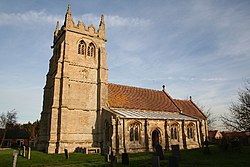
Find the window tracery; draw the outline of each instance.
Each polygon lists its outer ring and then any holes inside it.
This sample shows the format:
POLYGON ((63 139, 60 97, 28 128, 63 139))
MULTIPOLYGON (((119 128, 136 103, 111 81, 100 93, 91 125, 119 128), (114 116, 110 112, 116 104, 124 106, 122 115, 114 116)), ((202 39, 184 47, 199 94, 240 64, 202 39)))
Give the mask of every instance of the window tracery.
POLYGON ((84 41, 82 39, 79 43, 78 48, 78 54, 85 55, 85 51, 86 45, 84 41))
POLYGON ((140 139, 140 124, 138 123, 134 123, 130 125, 129 128, 130 136, 130 140, 131 142, 135 141, 139 141, 140 139))
POLYGON ((95 47, 93 43, 90 43, 88 47, 88 56, 93 57, 95 56, 95 47))
POLYGON ((175 124, 172 124, 171 127, 171 139, 176 140, 178 140, 179 136, 179 126, 176 122, 175 124))
POLYGON ((191 123, 187 125, 187 135, 188 139, 194 139, 194 137, 195 125, 192 123, 191 123))

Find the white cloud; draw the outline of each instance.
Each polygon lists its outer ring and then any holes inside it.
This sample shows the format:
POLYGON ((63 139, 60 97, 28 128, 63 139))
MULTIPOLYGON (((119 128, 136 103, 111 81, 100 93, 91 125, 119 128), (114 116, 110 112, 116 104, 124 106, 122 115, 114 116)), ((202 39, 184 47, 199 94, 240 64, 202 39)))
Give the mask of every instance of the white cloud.
POLYGON ((108 25, 112 27, 117 26, 134 27, 145 27, 150 25, 151 23, 151 21, 147 19, 136 18, 135 16, 135 18, 127 17, 121 17, 117 15, 111 16, 113 15, 107 15, 107 25, 108 25))
MULTIPOLYGON (((106 28, 107 27, 141 27, 145 27, 151 24, 151 21, 147 19, 144 19, 136 17, 132 18, 133 17, 123 17, 116 15, 104 15, 105 21, 106 28)), ((101 17, 91 13, 88 13, 80 16, 75 16, 76 20, 80 20, 87 24, 92 24, 96 24, 97 27, 97 23, 99 24, 101 17)), ((87 26, 89 25, 85 25, 87 26)))
MULTIPOLYGON (((52 15, 46 12, 46 10, 43 10, 39 11, 29 11, 21 13, 5 13, 1 12, 0 15, 0 25, 11 25, 20 26, 26 24, 42 24, 46 23, 51 24, 55 24, 58 19, 61 23, 63 21, 64 17, 60 15, 52 15)), ((138 18, 136 16, 135 18, 129 17, 123 17, 116 15, 105 15, 105 22, 108 27, 143 27, 147 26, 152 23, 151 22, 150 20, 138 18)), ((101 17, 91 13, 89 13, 79 16, 73 16, 73 18, 76 24, 77 24, 78 19, 84 22, 86 22, 86 24, 95 24, 95 25, 99 24, 101 17)), ((88 26, 90 25, 85 25, 88 26)))
POLYGON ((50 15, 44 10, 40 10, 42 11, 29 11, 21 13, 0 13, 0 25, 11 25, 20 26, 28 24, 42 24, 46 23, 53 24, 58 20, 62 20, 62 17, 60 16, 54 15, 50 15))

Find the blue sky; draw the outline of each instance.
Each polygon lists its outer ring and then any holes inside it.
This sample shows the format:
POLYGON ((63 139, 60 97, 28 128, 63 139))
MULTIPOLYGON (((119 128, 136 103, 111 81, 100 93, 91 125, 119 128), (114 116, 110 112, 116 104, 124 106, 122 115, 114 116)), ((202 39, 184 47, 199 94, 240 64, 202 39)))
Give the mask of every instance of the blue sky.
POLYGON ((146 0, 131 1, 117 0, 80 1, 74 0, 70 1, 54 0, 0 0, 0 7, 0 100, 0 108, 2 113, 15 108, 18 113, 18 121, 22 123, 39 119, 42 106, 43 89, 48 69, 48 63, 52 53, 51 47, 53 40, 53 35, 57 19, 62 23, 69 2, 71 6, 71 11, 75 22, 82 20, 87 26, 92 24, 97 28, 100 21, 101 14, 104 14, 108 41, 106 46, 108 55, 109 77, 109 82, 146 88, 161 90, 164 83, 171 97, 179 99, 187 99, 191 95, 193 100, 207 108, 211 108, 211 112, 216 116, 229 113, 228 106, 237 99, 237 92, 250 77, 250 1, 236 0, 187 0, 158 0, 154 1, 146 0))

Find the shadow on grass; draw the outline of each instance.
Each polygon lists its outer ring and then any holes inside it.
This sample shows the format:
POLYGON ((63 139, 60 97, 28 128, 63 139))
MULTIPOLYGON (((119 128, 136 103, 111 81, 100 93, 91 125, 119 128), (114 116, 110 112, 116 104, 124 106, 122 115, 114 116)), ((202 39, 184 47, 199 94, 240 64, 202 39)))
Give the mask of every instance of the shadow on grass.
MULTIPOLYGON (((228 151, 221 150, 216 146, 210 146, 209 148, 211 154, 204 154, 203 149, 185 150, 181 150, 181 156, 180 167, 237 167, 243 167, 250 166, 250 161, 249 157, 250 153, 250 146, 243 147, 239 150, 226 150, 228 151)), ((32 151, 31 156, 31 160, 28 160, 22 156, 18 156, 17 167, 47 167, 51 166, 56 167, 56 166, 71 167, 105 167, 109 167, 110 163, 104 161, 104 157, 99 154, 89 154, 89 155, 78 153, 72 153, 69 155, 69 159, 66 159, 64 154, 47 154, 37 151, 32 151)), ((135 153, 133 154, 129 154, 129 166, 140 167, 152 167, 152 153, 135 153)), ((8 167, 12 165, 12 149, 6 150, 0 150, 0 167, 8 167)), ((171 153, 169 152, 165 152, 165 159, 160 162, 162 167, 168 166, 168 158, 171 153)), ((128 166, 121 164, 121 155, 118 159, 117 167, 128 166)))

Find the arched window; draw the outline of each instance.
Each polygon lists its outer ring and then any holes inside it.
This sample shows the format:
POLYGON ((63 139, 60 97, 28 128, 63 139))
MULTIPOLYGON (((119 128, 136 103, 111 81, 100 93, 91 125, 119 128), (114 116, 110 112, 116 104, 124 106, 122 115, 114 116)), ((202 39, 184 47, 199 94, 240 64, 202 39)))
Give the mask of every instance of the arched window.
POLYGON ((188 139, 194 139, 194 137, 195 125, 192 123, 191 123, 187 125, 187 135, 188 139))
POLYGON ((140 136, 140 124, 138 123, 134 123, 130 125, 129 128, 130 135, 130 139, 131 143, 133 141, 139 141, 140 139, 139 140, 140 136))
POLYGON ((171 126, 171 139, 176 140, 178 139, 179 135, 178 136, 179 132, 179 127, 177 123, 176 123, 172 125, 171 126))
POLYGON ((93 43, 90 43, 88 47, 88 56, 94 57, 95 55, 95 47, 93 43))
POLYGON ((85 55, 85 51, 86 45, 84 41, 82 39, 79 43, 78 48, 78 54, 85 55))

